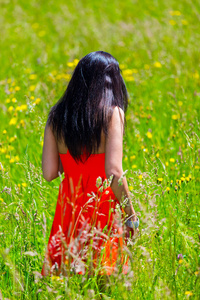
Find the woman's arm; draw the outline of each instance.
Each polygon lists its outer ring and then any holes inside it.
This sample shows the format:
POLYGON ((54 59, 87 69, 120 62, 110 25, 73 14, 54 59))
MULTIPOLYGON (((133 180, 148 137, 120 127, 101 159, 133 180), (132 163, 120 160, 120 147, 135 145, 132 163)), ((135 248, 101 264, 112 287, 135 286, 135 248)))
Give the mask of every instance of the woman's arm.
POLYGON ((129 216, 134 216, 131 218, 134 222, 136 219, 136 215, 131 202, 126 177, 123 177, 122 183, 120 186, 118 181, 123 174, 122 164, 123 148, 123 141, 124 119, 124 113, 122 109, 115 107, 113 113, 111 121, 109 127, 108 132, 108 136, 106 137, 105 162, 105 172, 108 179, 113 174, 113 179, 111 185, 113 192, 121 204, 123 199, 127 199, 127 203, 124 209, 125 213, 129 216))
POLYGON ((62 163, 61 163, 58 151, 56 140, 54 135, 50 126, 47 121, 47 123, 45 128, 44 139, 43 149, 42 160, 42 164, 43 176, 47 181, 51 181, 59 176, 58 172, 62 173, 63 171, 62 163))

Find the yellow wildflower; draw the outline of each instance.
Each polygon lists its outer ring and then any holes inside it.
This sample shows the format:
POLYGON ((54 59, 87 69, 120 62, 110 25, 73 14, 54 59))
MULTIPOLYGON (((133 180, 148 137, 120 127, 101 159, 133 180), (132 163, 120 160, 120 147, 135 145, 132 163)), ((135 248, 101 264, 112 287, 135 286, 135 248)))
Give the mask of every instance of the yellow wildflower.
POLYGON ((176 11, 172 11, 168 12, 171 14, 169 15, 176 16, 180 16, 181 14, 181 12, 177 10, 176 11))
POLYGON ((197 165, 195 165, 195 169, 199 169, 200 167, 197 165))
POLYGON ((15 149, 14 148, 14 147, 10 145, 8 145, 7 149, 9 152, 15 149))
POLYGON ((178 262, 180 264, 184 263, 183 262, 183 259, 179 259, 178 262))
POLYGON ((130 69, 125 69, 125 71, 124 69, 122 73, 123 75, 124 76, 129 76, 133 74, 133 71, 130 69))
POLYGON ((29 77, 30 80, 33 80, 37 78, 37 75, 35 74, 30 74, 29 77))
POLYGON ((135 165, 132 165, 132 167, 133 169, 138 167, 136 166, 138 165, 133 164, 135 165))
POLYGON ((7 152, 6 148, 0 148, 0 152, 3 154, 5 154, 7 152))
POLYGON ((126 68, 126 65, 124 64, 120 64, 119 66, 121 70, 126 68))
POLYGON ((76 66, 78 64, 79 60, 80 59, 74 59, 73 64, 74 62, 74 66, 76 66))
POLYGON ((20 107, 22 111, 28 110, 27 109, 27 105, 25 103, 24 105, 20 105, 22 106, 20 107))
POLYGON ((154 67, 159 68, 163 67, 162 66, 160 62, 156 61, 155 63, 154 61, 154 67))
POLYGON ((47 33, 43 30, 41 31, 39 31, 38 36, 41 37, 45 36, 46 34, 47 33))
POLYGON ((15 110, 16 112, 21 110, 21 106, 17 106, 15 110))
POLYGON ((11 105, 8 109, 9 112, 12 112, 14 109, 13 105, 12 107, 11 105))
POLYGON ((1 199, 0 197, 0 201, 3 202, 4 202, 2 197, 1 199))
POLYGON ((128 159, 127 155, 124 159, 124 161, 127 161, 128 159))
POLYGON ((129 186, 129 190, 132 191, 133 189, 133 187, 131 186, 129 186))
POLYGON ((19 91, 21 88, 18 86, 16 86, 15 89, 15 91, 19 91))
POLYGON ((27 183, 23 183, 21 184, 23 187, 27 187, 27 183))
POLYGON ((174 26, 176 23, 176 21, 172 19, 170 20, 169 21, 170 25, 174 26))
POLYGON ((18 155, 14 157, 15 161, 18 162, 20 160, 18 155))
POLYGON ((72 79, 71 78, 71 74, 66 74, 64 73, 58 76, 61 77, 57 79, 59 79, 62 78, 68 80, 72 79))
POLYGON ((25 125, 25 121, 24 120, 20 120, 20 124, 23 128, 25 125))
POLYGON ((9 92, 13 92, 13 88, 12 86, 9 90, 9 92))
POLYGON ((156 120, 156 119, 153 115, 152 120, 154 123, 156 120))
POLYGON ((9 125, 16 125, 17 121, 17 118, 12 118, 9 123, 9 125))
POLYGON ((8 132, 5 130, 3 130, 3 134, 6 134, 8 132))
POLYGON ((181 180, 182 182, 186 180, 185 179, 184 177, 181 177, 181 180))
POLYGON ((190 179, 189 178, 189 177, 187 177, 185 178, 188 183, 190 179))
POLYGON ((125 79, 127 82, 133 82, 135 80, 133 76, 126 76, 125 79))
POLYGON ((197 71, 192 75, 194 79, 199 79, 199 73, 197 71))
POLYGON ((68 67, 73 68, 74 67, 74 63, 72 62, 68 62, 67 65, 68 67))
POLYGON ((56 80, 57 78, 58 80, 62 78, 62 76, 63 75, 59 74, 56 76, 56 80))
POLYGON ((146 148, 143 149, 144 152, 148 152, 148 149, 146 148))
POLYGON ((188 21, 186 20, 181 20, 182 24, 184 25, 188 25, 188 21))
POLYGON ((32 26, 33 29, 35 29, 39 28, 39 24, 37 23, 33 23, 32 26))
POLYGON ((166 191, 169 192, 170 190, 169 186, 168 188, 167 186, 166 191))
POLYGON ((12 101, 14 103, 18 102, 17 101, 17 99, 16 98, 12 98, 11 102, 12 101))
POLYGON ((8 159, 10 159, 10 155, 7 154, 6 157, 8 159))
POLYGON ((173 163, 175 162, 175 159, 174 158, 170 158, 169 161, 173 163))
POLYGON ((178 106, 182 106, 183 104, 183 102, 182 101, 178 101, 178 106))
POLYGON ((152 134, 149 130, 147 133, 147 136, 150 140, 152 138, 152 134))
POLYGON ((172 119, 175 120, 176 120, 180 118, 180 114, 174 114, 173 116, 172 114, 172 119))
POLYGON ((170 164, 167 162, 165 162, 165 165, 168 166, 170 164))
POLYGON ((36 98, 33 96, 31 96, 30 99, 33 100, 36 98))
POLYGON ((149 70, 150 68, 151 67, 147 64, 145 64, 144 67, 145 70, 149 70))
POLYGON ((159 153, 157 153, 156 155, 157 159, 159 157, 159 153))
POLYGON ((161 182, 163 181, 163 178, 157 178, 158 181, 161 182))
POLYGON ((14 158, 12 158, 8 161, 11 163, 14 163, 15 162, 14 158))
POLYGON ((16 140, 17 137, 15 135, 13 138, 12 136, 9 140, 10 144, 11 143, 15 140, 16 140))
POLYGON ((2 148, 4 147, 0 148, 0 153, 5 154, 7 152, 6 148, 2 148))
POLYGON ((16 84, 14 80, 11 85, 12 86, 16 86, 14 85, 16 84))
POLYGON ((29 91, 34 91, 36 87, 35 85, 32 85, 29 87, 29 91))
POLYGON ((11 83, 12 79, 10 77, 8 80, 7 78, 7 83, 11 83))
POLYGON ((52 277, 51 277, 53 281, 57 281, 64 282, 63 278, 62 278, 58 276, 53 275, 52 277))
POLYGON ((6 103, 10 103, 10 99, 8 97, 6 100, 6 103))
POLYGON ((186 290, 185 295, 192 296, 194 294, 192 292, 188 291, 187 292, 186 290))
POLYGON ((144 175, 139 174, 141 175, 138 176, 139 180, 142 180, 143 176, 144 175))
POLYGON ((21 186, 21 184, 18 184, 19 189, 21 186))
POLYGON ((35 104, 37 105, 38 104, 42 101, 41 100, 40 98, 37 98, 34 103, 35 104))
POLYGON ((137 156, 133 155, 130 157, 130 160, 134 160, 136 157, 137 156))

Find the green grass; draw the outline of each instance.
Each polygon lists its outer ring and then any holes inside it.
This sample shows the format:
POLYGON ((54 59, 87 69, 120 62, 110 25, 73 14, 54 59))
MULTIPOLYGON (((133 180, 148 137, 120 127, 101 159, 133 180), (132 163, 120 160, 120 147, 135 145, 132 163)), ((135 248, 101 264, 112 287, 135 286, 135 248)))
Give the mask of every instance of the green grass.
POLYGON ((0 204, 0 298, 7 299, 108 299, 200 299, 200 261, 199 257, 200 233, 200 209, 199 204, 200 192, 200 118, 200 89, 199 26, 200 4, 196 1, 147 1, 116 0, 88 1, 27 1, 1 0, 0 30, 1 34, 0 117, 0 183, 1 187, 0 204), (49 109, 63 94, 73 69, 68 63, 81 58, 88 53, 97 50, 103 50, 109 52, 118 59, 125 79, 129 94, 129 107, 127 113, 127 126, 124 138, 124 170, 128 170, 127 176, 131 192, 133 204, 140 218, 140 236, 128 247, 131 254, 131 271, 129 275, 111 276, 106 287, 102 291, 95 276, 88 279, 78 276, 74 276, 61 280, 41 279, 39 276, 53 219, 58 191, 59 178, 48 184, 42 177, 41 163, 43 132, 49 109), (177 258, 178 254, 184 255, 182 260, 177 258), (29 79, 31 74, 36 74, 35 78, 29 79), (15 124, 9 125, 10 119, 15 124), (149 130, 152 135, 147 136, 149 130), (16 86, 21 89, 16 91, 16 86))

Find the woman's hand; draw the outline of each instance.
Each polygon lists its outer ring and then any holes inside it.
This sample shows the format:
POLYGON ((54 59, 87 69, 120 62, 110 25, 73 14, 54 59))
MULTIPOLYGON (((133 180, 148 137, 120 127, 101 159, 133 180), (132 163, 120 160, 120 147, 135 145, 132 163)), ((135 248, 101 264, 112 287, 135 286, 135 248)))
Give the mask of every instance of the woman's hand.
POLYGON ((136 235, 138 235, 139 231, 139 228, 136 228, 134 231, 134 229, 127 226, 126 225, 125 237, 126 239, 131 238, 136 235))
POLYGON ((139 218, 134 215, 131 217, 129 217, 125 223, 126 227, 126 235, 125 233, 126 238, 131 238, 137 234, 139 233, 139 218))

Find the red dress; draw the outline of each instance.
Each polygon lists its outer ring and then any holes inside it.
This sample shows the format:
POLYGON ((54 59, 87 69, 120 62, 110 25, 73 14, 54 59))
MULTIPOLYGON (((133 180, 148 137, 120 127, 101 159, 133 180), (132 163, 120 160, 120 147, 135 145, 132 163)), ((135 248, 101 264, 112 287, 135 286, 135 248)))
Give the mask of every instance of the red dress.
POLYGON ((68 151, 66 154, 59 154, 63 166, 65 177, 59 187, 59 191, 55 214, 46 253, 45 260, 42 270, 42 275, 46 275, 59 274, 60 270, 64 268, 79 274, 84 274, 91 271, 88 270, 88 264, 94 271, 98 269, 100 274, 112 274, 117 267, 121 266, 123 274, 127 272, 127 267, 128 257, 122 252, 124 244, 122 224, 120 215, 115 209, 119 203, 111 189, 107 184, 107 180, 105 172, 105 153, 97 154, 93 154, 83 163, 75 161, 68 151))

